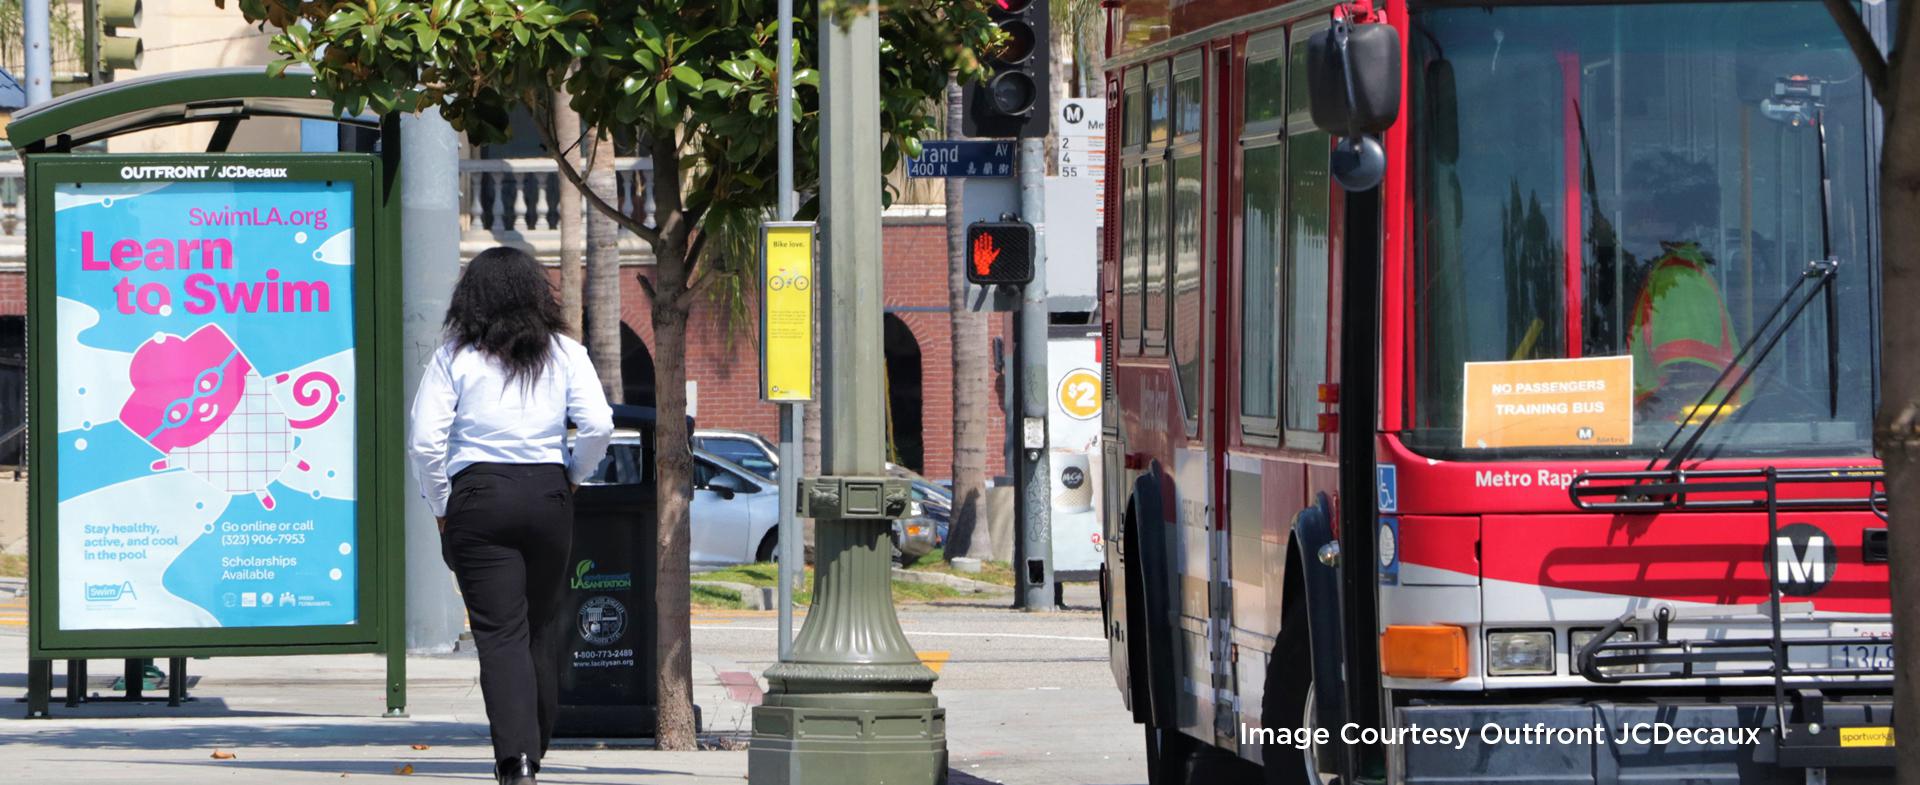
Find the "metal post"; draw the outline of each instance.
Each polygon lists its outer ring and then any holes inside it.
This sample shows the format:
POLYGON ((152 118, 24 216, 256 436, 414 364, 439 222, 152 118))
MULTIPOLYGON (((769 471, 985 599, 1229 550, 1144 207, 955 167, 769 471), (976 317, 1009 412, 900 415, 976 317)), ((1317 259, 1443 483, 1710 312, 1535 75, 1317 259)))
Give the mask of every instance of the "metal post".
POLYGON ((1051 473, 1047 421, 1049 408, 1047 363, 1049 328, 1045 258, 1044 139, 1027 138, 1020 141, 1018 167, 1020 179, 1022 218, 1035 227, 1033 281, 1023 287, 1020 307, 1016 315, 1016 345, 1020 411, 1023 419, 1016 481, 1019 485, 1016 548, 1016 607, 1029 611, 1054 610, 1055 591, 1051 555, 1051 473))
MULTIPOLYGON (((401 259, 402 291, 403 400, 411 402, 426 364, 443 341, 442 324, 453 286, 460 272, 459 227, 458 133, 433 108, 419 115, 402 116, 401 196, 404 231, 401 259)), ((406 648, 439 654, 452 650, 464 626, 463 608, 442 558, 435 519, 418 493, 407 492, 405 496, 406 581, 407 585, 406 648)))
POLYGON ((30 106, 52 100, 51 86, 52 72, 49 0, 24 0, 22 11, 22 22, 26 52, 25 61, 27 99, 30 106))
MULTIPOLYGON (((785 663, 791 659, 793 635, 793 595, 799 579, 804 573, 800 531, 795 513, 799 472, 803 469, 798 443, 801 436, 801 405, 783 402, 780 407, 778 486, 779 502, 777 545, 779 556, 777 583, 778 619, 778 660, 785 663)), ((791 221, 796 210, 793 188, 793 160, 792 73, 793 69, 792 0, 778 0, 778 145, 777 216, 779 221, 791 221)))
POLYGON ((180 707, 187 698, 187 657, 172 657, 169 662, 169 670, 167 675, 168 689, 168 707, 180 707))
POLYGON ((900 627, 891 602, 890 516, 905 513, 908 487, 885 477, 884 447, 883 388, 881 231, 878 2, 864 0, 862 7, 825 9, 819 19, 822 172, 825 260, 818 278, 823 298, 823 472, 830 476, 810 479, 802 495, 817 523, 814 603, 789 659, 768 669, 769 693, 754 711, 748 780, 755 785, 870 782, 928 785, 946 780, 945 715, 930 691, 936 674, 921 664, 900 627), (816 728, 843 729, 821 734, 816 728))
POLYGON ((84 659, 68 659, 67 664, 67 676, 65 705, 68 709, 78 707, 85 699, 85 690, 88 680, 88 661, 84 659))
POLYGON ((26 718, 31 719, 46 719, 50 717, 49 707, 52 689, 52 679, 53 661, 49 659, 36 659, 29 659, 29 665, 26 718))
POLYGON ((86 59, 83 70, 85 72, 88 86, 101 85, 102 72, 100 67, 99 50, 101 33, 99 21, 99 0, 83 0, 83 55, 86 59))
POLYGON ((144 679, 147 666, 151 661, 137 658, 129 658, 123 662, 123 672, 124 696, 128 701, 138 701, 144 699, 144 679))

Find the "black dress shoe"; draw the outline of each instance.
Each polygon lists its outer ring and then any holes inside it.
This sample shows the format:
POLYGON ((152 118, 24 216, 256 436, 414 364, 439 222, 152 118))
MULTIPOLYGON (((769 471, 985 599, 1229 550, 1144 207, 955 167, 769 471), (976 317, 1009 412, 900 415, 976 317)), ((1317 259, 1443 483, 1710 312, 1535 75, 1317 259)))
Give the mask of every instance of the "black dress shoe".
POLYGON ((499 785, 536 785, 535 773, 538 769, 538 765, 532 762, 524 753, 516 757, 503 759, 496 763, 496 778, 499 785))

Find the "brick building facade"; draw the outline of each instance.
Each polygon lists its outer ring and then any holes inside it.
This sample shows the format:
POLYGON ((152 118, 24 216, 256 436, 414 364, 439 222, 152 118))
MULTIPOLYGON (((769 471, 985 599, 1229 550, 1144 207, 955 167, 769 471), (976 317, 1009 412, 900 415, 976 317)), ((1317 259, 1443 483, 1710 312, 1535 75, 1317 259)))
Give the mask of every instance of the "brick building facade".
MULTIPOLYGON (((887 354, 894 433, 903 463, 938 481, 951 477, 952 395, 952 362, 944 216, 888 217, 883 235, 887 354)), ((698 427, 746 430, 774 439, 778 433, 778 408, 759 399, 757 336, 751 326, 729 332, 721 304, 703 296, 692 311, 688 332, 688 379, 696 384, 698 427)), ((650 349, 654 342, 646 296, 633 273, 622 277, 623 322, 641 344, 650 349)), ((1002 473, 1003 459, 999 437, 1005 426, 1002 404, 1004 379, 997 373, 990 375, 988 475, 1002 473)), ((650 356, 630 349, 622 365, 628 388, 651 385, 631 378, 637 372, 651 379, 650 356)), ((1007 314, 993 314, 989 320, 992 339, 1006 337, 1011 325, 1007 314)), ((991 341, 975 350, 992 355, 991 341)))

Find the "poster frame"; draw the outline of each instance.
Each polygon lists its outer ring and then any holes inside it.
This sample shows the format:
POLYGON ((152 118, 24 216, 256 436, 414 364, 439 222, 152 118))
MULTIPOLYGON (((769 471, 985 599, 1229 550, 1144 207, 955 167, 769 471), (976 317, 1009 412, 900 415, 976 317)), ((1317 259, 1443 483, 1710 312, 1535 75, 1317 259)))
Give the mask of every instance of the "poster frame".
POLYGON ((34 471, 29 486, 29 657, 37 659, 127 658, 282 655, 387 651, 403 615, 401 514, 397 491, 405 475, 397 438, 379 439, 379 433, 396 433, 399 405, 397 348, 382 337, 399 334, 399 265, 391 262, 398 245, 390 182, 379 154, 313 154, 206 153, 180 154, 33 155, 26 159, 28 214, 28 460, 34 471), (118 184, 133 181, 122 176, 122 166, 209 166, 209 176, 168 180, 164 182, 218 182, 343 180, 353 183, 354 266, 352 290, 356 396, 355 621, 343 625, 240 627, 172 627, 84 630, 60 629, 59 528, 57 441, 57 317, 53 195, 56 185, 76 183, 118 184), (286 170, 285 177, 215 177, 228 165, 286 170))
POLYGON ((816 399, 818 383, 818 358, 815 351, 819 341, 819 236, 817 223, 808 221, 762 221, 759 233, 759 317, 758 321, 759 375, 761 401, 786 404, 811 402, 816 399), (805 299, 810 342, 803 350, 807 356, 805 394, 776 391, 771 372, 770 356, 777 351, 798 351, 791 347, 773 347, 769 332, 769 321, 772 309, 770 293, 775 276, 770 265, 770 240, 773 234, 787 232, 805 234, 808 244, 805 279, 808 283, 808 295, 805 299))

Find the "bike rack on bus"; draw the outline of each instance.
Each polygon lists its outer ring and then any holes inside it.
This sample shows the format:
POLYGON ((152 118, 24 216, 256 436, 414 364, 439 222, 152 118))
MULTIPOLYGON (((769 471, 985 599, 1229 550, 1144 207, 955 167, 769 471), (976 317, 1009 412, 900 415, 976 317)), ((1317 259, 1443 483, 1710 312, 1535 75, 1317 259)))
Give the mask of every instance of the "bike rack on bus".
MULTIPOLYGON (((1666 605, 1632 611, 1612 621, 1578 652, 1576 670, 1590 682, 1609 684, 1685 679, 1758 677, 1773 679, 1775 748, 1780 765, 1805 767, 1892 766, 1892 746, 1840 747, 1836 732, 1820 733, 1825 699, 1819 688, 1892 689, 1892 663, 1884 667, 1811 667, 1794 665, 1790 653, 1799 648, 1889 644, 1892 638, 1867 636, 1783 637, 1783 618, 1787 613, 1812 615, 1812 603, 1784 603, 1776 558, 1763 556, 1770 590, 1766 603, 1717 607, 1704 612, 1677 611, 1666 605), (1674 639, 1669 625, 1677 618, 1731 618, 1762 616, 1769 622, 1769 637, 1741 639, 1674 639), (1610 640, 1630 625, 1651 620, 1656 628, 1654 640, 1610 640), (1787 721, 1790 689, 1801 722, 1787 721), (1853 681, 1830 681, 1838 677, 1851 677, 1853 681)), ((1781 511, 1870 511, 1884 522, 1888 517, 1884 470, 1870 467, 1769 468, 1600 472, 1578 475, 1568 487, 1574 507, 1583 511, 1645 514, 1680 511, 1763 511, 1767 513, 1766 555, 1777 545, 1781 511), (1863 485, 1867 488, 1866 496, 1805 494, 1782 499, 1781 486, 1863 485)), ((1886 559, 1885 529, 1880 530, 1877 544, 1862 538, 1863 558, 1877 546, 1880 560, 1886 559)), ((1890 725, 1890 717, 1880 717, 1880 725, 1890 725)))

